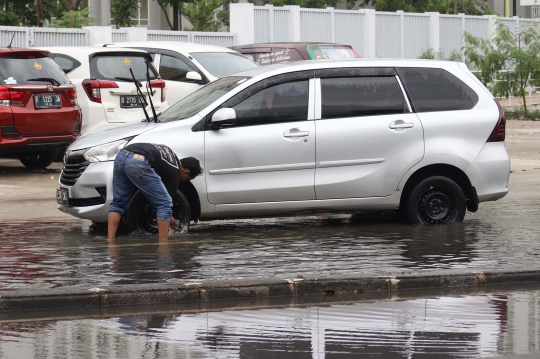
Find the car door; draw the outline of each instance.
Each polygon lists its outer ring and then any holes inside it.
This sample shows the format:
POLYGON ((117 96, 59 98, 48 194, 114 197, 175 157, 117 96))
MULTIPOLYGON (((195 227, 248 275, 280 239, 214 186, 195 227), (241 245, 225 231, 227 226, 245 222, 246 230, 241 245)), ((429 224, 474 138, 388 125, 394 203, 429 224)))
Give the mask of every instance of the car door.
POLYGON ((313 120, 313 79, 298 79, 296 74, 288 75, 278 81, 268 80, 261 81, 228 100, 222 107, 235 109, 237 118, 235 124, 216 130, 206 130, 205 135, 205 159, 208 200, 214 204, 228 204, 291 201, 315 200, 314 185, 315 157, 315 126, 313 120))
POLYGON ((316 113, 316 139, 317 145, 316 156, 317 166, 315 176, 315 186, 317 199, 327 199, 377 197, 389 196, 395 192, 401 179, 408 170, 422 159, 424 154, 423 127, 416 114, 411 111, 400 82, 394 69, 343 69, 317 71, 317 83, 320 87, 320 113, 316 113))
POLYGON ((181 54, 176 52, 165 50, 160 50, 159 63, 159 72, 162 79, 166 81, 167 89, 167 99, 169 104, 173 104, 201 87, 207 83, 205 76, 194 64, 181 54), (202 81, 194 81, 186 78, 186 74, 191 71, 201 74, 202 81))

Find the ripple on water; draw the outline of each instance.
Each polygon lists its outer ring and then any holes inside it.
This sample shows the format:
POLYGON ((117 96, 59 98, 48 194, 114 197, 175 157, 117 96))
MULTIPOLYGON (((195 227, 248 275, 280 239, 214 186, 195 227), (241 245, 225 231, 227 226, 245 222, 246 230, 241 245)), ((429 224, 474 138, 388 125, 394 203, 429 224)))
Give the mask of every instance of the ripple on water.
POLYGON ((63 321, 50 321, 0 324, 0 355, 20 358, 115 358, 154 357, 165 358, 340 358, 359 357, 382 358, 412 358, 417 357, 439 359, 477 358, 502 354, 531 354, 538 350, 535 320, 522 320, 524 313, 537 311, 540 295, 539 289, 526 291, 478 296, 468 296, 341 304, 318 306, 185 314, 161 314, 102 319, 63 321))
POLYGON ((258 278, 262 277, 321 276, 364 273, 380 273, 459 268, 511 267, 521 265, 537 265, 540 245, 537 223, 540 212, 539 200, 514 202, 506 201, 483 204, 476 214, 468 213, 464 223, 446 226, 413 226, 396 223, 387 217, 337 216, 318 216, 287 218, 204 222, 192 226, 190 233, 172 236, 167 244, 159 244, 153 235, 120 235, 116 246, 107 246, 105 227, 90 225, 88 221, 12 224, 2 224, 0 228, 0 289, 39 288, 163 282, 258 278))

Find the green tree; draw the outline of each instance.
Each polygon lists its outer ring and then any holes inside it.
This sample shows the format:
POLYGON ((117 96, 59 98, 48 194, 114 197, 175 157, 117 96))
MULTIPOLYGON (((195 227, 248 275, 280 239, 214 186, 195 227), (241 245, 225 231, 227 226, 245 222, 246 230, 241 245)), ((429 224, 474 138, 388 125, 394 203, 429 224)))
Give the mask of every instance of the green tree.
POLYGON ((51 20, 51 18, 56 17, 68 9, 66 2, 55 0, 40 0, 39 3, 34 0, 25 1, 23 0, 0 0, 0 7, 3 11, 0 14, 0 24, 5 25, 37 26, 51 20), (36 5, 40 5, 41 12, 36 5), (38 21, 38 15, 41 20, 42 21, 38 21))
MULTIPOLYGON (((271 4, 275 6, 297 5, 301 7, 308 8, 325 8, 330 6, 335 7, 344 1, 348 9, 350 9, 354 7, 357 1, 358 0, 263 0, 263 3, 267 4, 271 4)), ((369 1, 375 1, 371 0, 369 1)))
POLYGON ((392 11, 402 10, 406 12, 437 12, 445 14, 458 13, 464 13, 468 15, 488 15, 493 13, 487 4, 482 0, 458 0, 449 2, 446 0, 361 0, 360 6, 365 6, 370 5, 374 6, 377 11, 392 11))
POLYGON ((515 95, 523 98, 525 116, 527 116, 526 96, 527 90, 531 83, 540 80, 540 32, 537 27, 525 25, 513 32, 503 23, 499 22, 493 35, 490 39, 482 39, 465 32, 465 42, 463 47, 467 62, 476 71, 477 75, 484 84, 489 87, 495 96, 502 96, 515 95))
POLYGON ((19 17, 15 14, 14 13, 0 10, 0 25, 3 26, 16 26, 20 25, 20 21, 19 17))
POLYGON ((182 5, 190 2, 192 0, 156 0, 163 12, 166 20, 171 30, 177 31, 182 29, 182 5), (172 7, 172 23, 169 17, 167 9, 168 5, 172 7))
POLYGON ((84 26, 89 26, 99 19, 90 16, 91 9, 89 7, 82 10, 76 11, 71 10, 62 14, 59 19, 53 20, 50 27, 65 28, 81 28, 84 26))
POLYGON ((459 51, 455 50, 451 52, 450 56, 446 57, 443 51, 436 52, 431 48, 423 52, 418 58, 421 59, 433 59, 438 60, 457 61, 461 61, 461 55, 459 51))
POLYGON ((82 0, 64 0, 69 9, 69 10, 74 11, 78 11, 79 7, 80 4, 82 0))
POLYGON ((226 0, 194 0, 193 2, 181 5, 184 15, 190 22, 193 26, 193 31, 218 31, 221 26, 221 24, 216 18, 217 9, 224 4, 226 0))
POLYGON ((138 10, 139 6, 140 0, 110 0, 111 10, 111 18, 115 21, 117 28, 124 27, 131 27, 133 24, 133 14, 138 10))

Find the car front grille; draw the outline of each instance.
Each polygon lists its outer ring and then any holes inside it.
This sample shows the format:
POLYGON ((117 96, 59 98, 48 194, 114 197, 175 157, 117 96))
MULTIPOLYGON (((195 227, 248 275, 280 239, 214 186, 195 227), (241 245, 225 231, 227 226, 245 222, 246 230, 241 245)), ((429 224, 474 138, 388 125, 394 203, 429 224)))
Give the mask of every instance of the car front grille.
POLYGON ((104 204, 106 200, 102 197, 95 197, 93 198, 86 198, 78 199, 70 198, 69 200, 69 204, 70 206, 79 207, 93 206, 94 205, 104 204))
POLYGON ((81 151, 68 151, 65 156, 64 165, 60 178, 60 183, 69 186, 73 186, 84 171, 90 163, 82 156, 86 150, 81 151))

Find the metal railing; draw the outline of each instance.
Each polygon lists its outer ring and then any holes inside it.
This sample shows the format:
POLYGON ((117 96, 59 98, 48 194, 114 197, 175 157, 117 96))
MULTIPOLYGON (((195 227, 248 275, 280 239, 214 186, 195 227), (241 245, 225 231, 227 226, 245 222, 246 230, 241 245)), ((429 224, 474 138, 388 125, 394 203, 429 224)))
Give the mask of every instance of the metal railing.
POLYGON ((168 41, 187 42, 228 47, 236 45, 237 41, 236 34, 225 32, 202 32, 180 31, 170 31, 150 30, 138 28, 135 34, 136 38, 130 37, 130 28, 113 29, 109 27, 89 27, 80 29, 58 28, 13 27, 7 26, 0 26, 0 46, 7 46, 13 37, 12 47, 68 46, 90 46, 94 44, 134 41, 168 41), (96 37, 96 41, 91 38, 93 33, 99 32, 100 36, 96 37))

